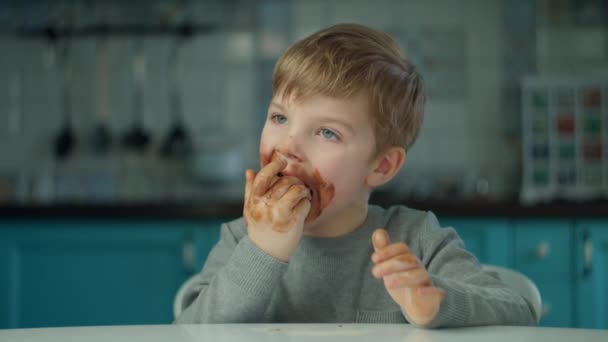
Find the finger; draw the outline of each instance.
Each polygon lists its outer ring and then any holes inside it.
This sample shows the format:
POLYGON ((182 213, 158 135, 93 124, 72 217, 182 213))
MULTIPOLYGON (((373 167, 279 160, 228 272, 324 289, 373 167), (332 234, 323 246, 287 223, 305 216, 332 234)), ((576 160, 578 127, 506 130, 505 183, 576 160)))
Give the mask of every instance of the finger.
POLYGON ((288 190, 285 194, 280 200, 280 201, 285 203, 286 207, 291 211, 301 201, 299 200, 305 199, 310 201, 311 195, 309 189, 303 185, 291 185, 288 190))
POLYGON ((373 262, 376 263, 380 262, 401 254, 405 254, 409 252, 408 246, 402 242, 391 244, 383 248, 377 250, 373 253, 371 257, 373 262))
POLYGON ((274 186, 284 177, 279 177, 278 175, 273 177, 272 178, 268 186, 268 188, 266 192, 262 195, 268 199, 271 199, 271 195, 270 195, 273 190, 274 186))
POLYGON ((395 273, 384 277, 384 283, 387 289, 405 288, 407 287, 412 288, 424 286, 429 286, 431 283, 430 278, 427 271, 421 268, 416 268, 408 271, 395 273))
POLYGON ((247 203, 249 198, 249 196, 255 176, 255 172, 251 169, 247 169, 245 173, 246 182, 245 185, 245 203, 247 203))
POLYGON ((278 181, 271 187, 265 195, 266 197, 270 198, 275 201, 281 199, 285 195, 292 185, 303 184, 298 178, 289 176, 282 177, 278 177, 278 181))
POLYGON ((264 195, 275 181, 278 181, 274 178, 278 178, 277 174, 281 171, 287 166, 287 162, 283 158, 278 158, 268 163, 265 167, 260 170, 253 183, 253 193, 258 196, 264 195))
POLYGON ((377 250, 383 248, 389 244, 390 240, 388 235, 385 229, 376 229, 372 235, 372 243, 375 250, 377 250))
POLYGON ((303 223, 308 215, 309 212, 311 207, 311 201, 303 197, 296 205, 293 209, 293 213, 295 214, 298 219, 298 223, 303 223))
POLYGON ((380 263, 376 264, 372 269, 372 273, 376 278, 380 278, 385 276, 391 274, 398 272, 406 271, 420 266, 418 260, 414 254, 409 253, 407 254, 399 255, 380 263))
POLYGON ((283 178, 284 177, 281 177, 277 175, 278 176, 274 176, 271 181, 268 188, 270 189, 268 190, 272 189, 272 188, 277 182, 283 178))
POLYGON ((310 209, 311 205, 309 200, 305 198, 301 198, 292 209, 291 205, 289 208, 283 208, 281 216, 285 217, 289 216, 291 218, 289 224, 277 226, 273 229, 279 232, 285 232, 290 231, 294 226, 294 222, 297 225, 302 225, 306 218, 310 209))

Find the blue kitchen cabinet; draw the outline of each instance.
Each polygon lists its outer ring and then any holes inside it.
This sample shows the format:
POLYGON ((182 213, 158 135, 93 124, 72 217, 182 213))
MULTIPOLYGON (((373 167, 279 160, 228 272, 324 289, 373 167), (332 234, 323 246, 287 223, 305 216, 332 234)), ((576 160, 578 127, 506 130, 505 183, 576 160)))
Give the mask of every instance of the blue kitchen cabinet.
POLYGON ((465 248, 477 257, 482 264, 489 264, 510 267, 512 258, 512 240, 508 220, 504 219, 482 219, 474 218, 468 219, 447 217, 440 219, 440 224, 444 227, 450 226, 455 229, 465 244, 465 248))
POLYGON ((193 236, 194 248, 194 267, 193 272, 196 273, 201 271, 207 259, 209 253, 219 240, 220 236, 220 229, 222 223, 231 221, 233 219, 226 219, 224 220, 220 219, 218 220, 207 220, 194 230, 193 236))
POLYGON ((191 230, 199 228, 197 223, 181 222, 86 220, 61 220, 57 221, 37 220, 0 221, 0 328, 130 324, 151 324, 170 323, 172 319, 172 302, 178 287, 189 275, 183 261, 184 242, 191 230))
POLYGON ((575 256, 575 264, 576 300, 576 327, 591 328, 608 329, 608 220, 585 220, 576 223, 575 256))
POLYGON ((514 221, 515 258, 514 269, 528 276, 538 287, 542 297, 543 309, 540 322, 540 326, 571 327, 574 323, 573 314, 574 304, 572 295, 574 290, 572 253, 573 243, 573 223, 569 220, 531 220, 518 220, 514 221))

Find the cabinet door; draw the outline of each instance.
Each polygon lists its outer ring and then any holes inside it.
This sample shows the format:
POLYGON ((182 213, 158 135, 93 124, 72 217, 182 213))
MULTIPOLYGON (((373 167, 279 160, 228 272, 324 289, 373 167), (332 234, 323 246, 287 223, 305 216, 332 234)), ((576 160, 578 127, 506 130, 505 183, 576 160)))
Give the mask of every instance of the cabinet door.
POLYGON ((176 291, 187 275, 182 262, 183 241, 187 227, 178 223, 94 221, 5 221, 0 224, 0 297, 0 328, 89 325, 148 324, 170 323, 172 319, 172 303, 176 291))
POLYGON ((568 220, 517 220, 515 224, 515 269, 528 276, 537 286, 541 294, 543 311, 540 322, 541 326, 568 327, 573 326, 573 306, 572 293, 573 289, 572 274, 573 269, 572 260, 573 235, 572 222, 568 220))
POLYGON ((578 327, 608 329, 608 220, 598 221, 581 221, 577 223, 576 231, 575 262, 576 290, 577 301, 576 314, 576 322, 578 327))
POLYGON ((464 242, 465 248, 475 255, 481 263, 505 266, 511 266, 511 261, 512 241, 507 219, 473 219, 451 218, 440 219, 441 226, 451 226, 456 230, 464 242))

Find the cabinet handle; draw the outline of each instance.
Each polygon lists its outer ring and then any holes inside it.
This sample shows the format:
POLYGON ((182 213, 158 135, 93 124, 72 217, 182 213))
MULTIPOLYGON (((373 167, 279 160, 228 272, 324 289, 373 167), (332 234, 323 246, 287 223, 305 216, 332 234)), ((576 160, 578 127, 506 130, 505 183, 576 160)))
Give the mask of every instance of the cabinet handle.
POLYGON ((536 255, 539 259, 543 259, 549 255, 551 251, 551 247, 550 243, 544 241, 540 243, 539 243, 536 248, 536 255))
POLYGON ((586 277, 590 276, 592 271, 593 251, 593 244, 589 233, 586 228, 583 234, 583 276, 586 277))
POLYGON ((543 318, 550 314, 551 310, 551 303, 548 303, 546 302, 542 304, 541 313, 540 312, 540 317, 543 318))

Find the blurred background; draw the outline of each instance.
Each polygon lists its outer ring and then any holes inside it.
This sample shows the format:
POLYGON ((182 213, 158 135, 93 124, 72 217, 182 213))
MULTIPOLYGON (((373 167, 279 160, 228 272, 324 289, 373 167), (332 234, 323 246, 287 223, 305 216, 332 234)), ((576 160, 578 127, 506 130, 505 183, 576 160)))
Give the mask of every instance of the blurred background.
POLYGON ((397 179, 374 194, 371 202, 384 205, 403 204, 437 213, 442 224, 454 226, 480 261, 515 268, 535 280, 544 298, 543 325, 608 328, 608 192, 608 0, 265 0, 0 1, 0 328, 38 326, 170 323, 172 297, 181 283, 200 268, 219 235, 219 223, 241 216, 244 168, 258 168, 258 141, 271 91, 272 69, 277 58, 293 42, 330 25, 343 22, 361 23, 392 34, 426 79, 429 97, 422 131, 397 179))
MULTIPOLYGON (((196 200, 219 196, 241 198, 243 168, 257 166, 257 143, 271 92, 270 81, 275 60, 293 41, 338 22, 359 22, 392 34, 426 78, 430 98, 422 132, 397 180, 389 191, 421 199, 449 197, 463 199, 481 196, 500 200, 518 198, 525 182, 524 163, 534 164, 525 155, 536 151, 538 159, 551 142, 525 143, 523 78, 540 78, 540 92, 558 83, 561 76, 571 80, 562 82, 565 90, 577 91, 583 81, 606 83, 597 76, 608 71, 605 1, 306 1, 4 1, 1 6, 0 115, 0 201, 16 203, 76 203, 196 200)), ((548 166, 546 188, 551 188, 553 170, 548 166)), ((606 170, 596 186, 606 189, 606 170)), ((599 146, 604 165, 607 159, 599 146)), ((544 199, 533 194, 531 200, 544 199)))

